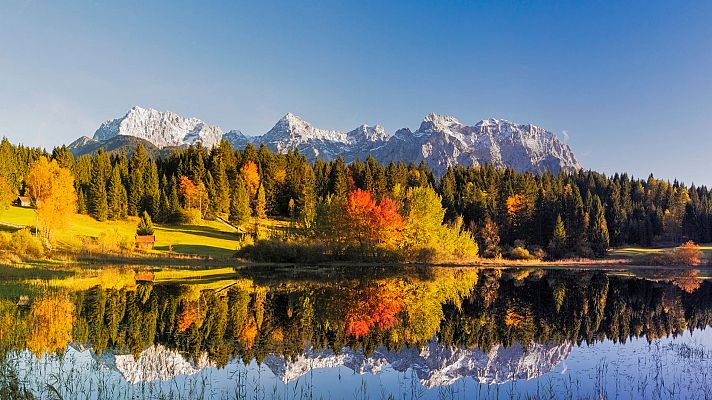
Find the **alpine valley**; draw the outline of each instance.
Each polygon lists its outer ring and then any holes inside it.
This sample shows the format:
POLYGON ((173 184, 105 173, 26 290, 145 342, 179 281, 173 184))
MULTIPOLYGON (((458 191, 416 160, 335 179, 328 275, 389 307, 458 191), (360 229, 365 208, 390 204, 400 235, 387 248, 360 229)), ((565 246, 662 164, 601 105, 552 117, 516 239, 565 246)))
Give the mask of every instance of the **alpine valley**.
POLYGON ((122 117, 104 122, 95 132, 92 138, 84 136, 71 143, 68 148, 75 156, 94 153, 101 147, 108 152, 131 151, 140 143, 152 154, 167 153, 177 148, 199 144, 211 149, 225 139, 235 148, 243 148, 249 144, 256 146, 264 145, 271 150, 283 153, 298 150, 310 161, 320 158, 328 161, 341 156, 347 162, 372 156, 380 162, 400 161, 418 163, 424 161, 436 175, 442 175, 448 167, 459 165, 468 166, 488 163, 500 167, 510 167, 520 171, 540 172, 548 170, 554 173, 561 171, 572 172, 582 168, 570 148, 553 133, 532 124, 521 125, 502 119, 490 119, 482 120, 473 125, 465 125, 452 116, 430 114, 425 117, 416 131, 403 127, 390 136, 381 125, 362 125, 348 132, 317 128, 294 114, 288 113, 277 122, 272 129, 260 136, 248 136, 237 130, 224 131, 219 127, 210 125, 197 118, 184 118, 172 112, 164 112, 135 106, 122 117))

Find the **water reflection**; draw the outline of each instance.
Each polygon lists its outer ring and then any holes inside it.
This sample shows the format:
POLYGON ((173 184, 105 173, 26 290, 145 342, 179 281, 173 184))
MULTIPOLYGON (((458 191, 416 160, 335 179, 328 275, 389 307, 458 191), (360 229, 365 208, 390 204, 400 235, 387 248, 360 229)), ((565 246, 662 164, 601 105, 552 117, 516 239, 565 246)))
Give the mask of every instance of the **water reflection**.
MULTIPOLYGON (((547 381, 542 377, 558 376, 562 384, 548 383, 557 397, 575 393, 587 396, 618 389, 622 373, 609 370, 650 357, 651 368, 632 377, 648 386, 631 393, 631 398, 652 392, 655 382, 647 373, 670 365, 709 364, 710 319, 712 315, 712 284, 700 278, 699 271, 648 273, 646 277, 615 272, 528 269, 404 268, 289 269, 281 270, 261 268, 232 271, 135 273, 125 270, 108 280, 96 278, 94 287, 74 276, 71 286, 61 279, 38 289, 35 280, 24 277, 14 282, 18 287, 0 303, 0 348, 5 360, 3 380, 8 383, 13 373, 25 375, 24 385, 40 396, 52 375, 75 371, 78 381, 73 390, 99 398, 102 375, 130 399, 138 389, 131 384, 154 384, 158 392, 175 390, 176 397, 191 398, 178 382, 208 397, 239 397, 239 393, 276 391, 307 390, 317 397, 352 397, 356 391, 372 398, 378 393, 400 397, 441 396, 444 390, 455 398, 469 398, 465 392, 491 398, 514 392, 541 395, 547 381), (565 384, 577 372, 589 375, 589 383, 565 384), (26 304, 9 301, 19 293, 28 293, 26 304), (618 358, 592 357, 616 349, 618 358)), ((689 390, 706 390, 703 384, 686 384, 689 390)), ((688 371, 687 377, 703 372, 688 371)))

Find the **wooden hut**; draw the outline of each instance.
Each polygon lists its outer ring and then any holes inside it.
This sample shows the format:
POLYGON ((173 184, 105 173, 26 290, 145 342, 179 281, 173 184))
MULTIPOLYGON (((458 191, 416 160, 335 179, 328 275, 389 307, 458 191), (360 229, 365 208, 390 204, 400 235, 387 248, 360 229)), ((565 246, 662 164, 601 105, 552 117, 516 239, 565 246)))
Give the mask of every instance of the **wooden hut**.
POLYGON ((21 207, 30 207, 32 206, 32 202, 30 197, 26 196, 17 196, 19 197, 15 200, 15 204, 21 207))
POLYGON ((154 248, 155 242, 155 235, 136 235, 135 237, 136 247, 143 250, 150 250, 154 248))

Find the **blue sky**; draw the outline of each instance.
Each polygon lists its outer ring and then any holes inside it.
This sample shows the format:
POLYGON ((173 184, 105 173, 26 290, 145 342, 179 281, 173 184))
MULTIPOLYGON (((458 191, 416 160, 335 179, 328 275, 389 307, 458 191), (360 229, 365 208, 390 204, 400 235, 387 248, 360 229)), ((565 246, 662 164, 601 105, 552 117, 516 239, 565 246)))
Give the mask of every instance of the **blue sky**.
POLYGON ((323 128, 349 130, 363 123, 381 123, 390 133, 401 127, 416 128, 428 112, 451 114, 468 124, 490 116, 539 125, 558 133, 568 132, 568 143, 586 167, 605 172, 622 171, 712 185, 709 163, 712 139, 712 2, 633 1, 621 2, 540 2, 396 1, 245 3, 194 2, 40 2, 11 0, 0 3, 0 133, 15 142, 50 147, 92 134, 102 121, 123 115, 133 104, 195 116, 226 130, 239 129, 248 134, 263 134, 288 110, 323 128))

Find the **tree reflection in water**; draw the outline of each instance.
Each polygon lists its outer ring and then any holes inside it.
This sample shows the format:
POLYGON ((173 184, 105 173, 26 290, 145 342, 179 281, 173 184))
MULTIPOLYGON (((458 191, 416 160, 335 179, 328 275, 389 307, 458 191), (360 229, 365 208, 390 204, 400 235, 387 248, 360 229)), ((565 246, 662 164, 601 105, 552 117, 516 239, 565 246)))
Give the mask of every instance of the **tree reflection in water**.
POLYGON ((532 269, 404 268, 355 271, 349 268, 321 273, 314 271, 236 271, 234 282, 219 289, 200 290, 200 285, 192 282, 142 282, 122 288, 97 287, 60 294, 55 292, 34 298, 28 307, 18 307, 4 302, 0 309, 0 345, 4 355, 27 349, 37 356, 62 350, 70 342, 76 347, 91 347, 96 359, 108 360, 118 368, 135 368, 136 360, 170 359, 186 373, 194 373, 202 366, 224 367, 237 360, 266 366, 285 382, 296 379, 313 368, 345 366, 357 372, 378 372, 385 364, 402 373, 412 369, 425 387, 450 385, 462 376, 472 376, 484 383, 499 383, 514 379, 530 379, 552 370, 570 354, 572 346, 597 343, 606 340, 623 344, 635 338, 654 339, 679 335, 687 329, 708 327, 711 320, 712 284, 701 279, 698 271, 682 271, 672 278, 624 276, 601 271, 581 271, 532 269))

